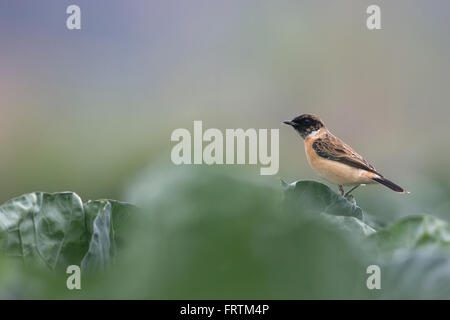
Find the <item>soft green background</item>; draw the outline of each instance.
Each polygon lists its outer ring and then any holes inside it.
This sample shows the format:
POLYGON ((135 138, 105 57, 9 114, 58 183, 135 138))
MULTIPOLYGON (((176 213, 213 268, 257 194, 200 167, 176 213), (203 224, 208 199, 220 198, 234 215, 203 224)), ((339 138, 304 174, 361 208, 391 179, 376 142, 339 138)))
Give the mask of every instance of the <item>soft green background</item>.
MULTIPOLYGON (((279 123, 304 112, 315 113, 323 119, 331 131, 350 144, 386 176, 411 191, 411 195, 398 195, 378 185, 355 190, 356 201, 378 223, 389 224, 403 215, 429 214, 450 220, 449 126, 450 40, 448 36, 450 3, 446 1, 377 1, 382 11, 382 30, 370 31, 365 27, 366 9, 374 1, 249 1, 107 1, 78 1, 82 11, 82 31, 70 31, 65 28, 65 9, 73 1, 39 1, 8 0, 0 2, 0 37, 2 44, 0 63, 0 202, 33 191, 76 191, 84 200, 102 198, 136 201, 133 189, 143 170, 162 171, 157 163, 170 167, 170 134, 176 128, 185 127, 191 130, 194 120, 204 120, 204 128, 280 128, 280 173, 276 176, 258 178, 261 184, 278 185, 280 176, 287 181, 318 178, 307 165, 301 140, 291 129, 279 123)), ((228 168, 235 174, 244 171, 251 176, 259 175, 259 166, 235 167, 228 168)), ((156 185, 151 193, 157 199, 168 190, 156 185)))

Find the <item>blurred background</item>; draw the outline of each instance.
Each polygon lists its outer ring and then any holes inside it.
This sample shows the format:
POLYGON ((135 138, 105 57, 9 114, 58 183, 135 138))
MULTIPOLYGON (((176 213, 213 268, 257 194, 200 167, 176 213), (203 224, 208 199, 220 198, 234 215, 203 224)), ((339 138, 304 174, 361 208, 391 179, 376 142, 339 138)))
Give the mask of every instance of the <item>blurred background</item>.
MULTIPOLYGON (((366 250, 353 232, 346 233, 312 219, 299 221, 297 215, 283 215, 280 209, 281 190, 279 178, 289 182, 303 178, 321 181, 307 164, 301 138, 280 121, 305 113, 319 114, 331 131, 351 145, 387 177, 409 190, 411 195, 399 195, 379 185, 356 189, 354 196, 367 217, 385 226, 406 215, 427 214, 450 221, 450 135, 448 131, 450 91, 449 1, 374 1, 348 0, 334 1, 198 0, 174 1, 4 0, 0 2, 0 202, 31 191, 74 191, 84 199, 113 198, 145 206, 149 213, 125 237, 131 241, 113 269, 84 283, 82 293, 66 290, 64 269, 58 273, 19 268, 8 259, 0 259, 0 298, 256 298, 379 298, 378 293, 366 290, 366 265, 378 262, 373 251, 366 250), (202 168, 172 165, 170 158, 172 131, 177 128, 193 129, 193 120, 203 120, 203 128, 280 128, 280 172, 274 176, 259 176, 259 165, 202 168), (382 30, 369 31, 366 27, 366 8, 372 4, 380 5, 382 30), (81 30, 66 29, 66 8, 73 3, 81 6, 81 30)), ((436 255, 414 250, 405 258, 389 260, 381 298, 449 298, 449 251, 436 255)), ((430 223, 432 217, 426 216, 417 229, 406 227, 419 244, 432 240, 449 250, 447 225, 430 223)))
MULTIPOLYGON (((112 1, 108 0, 46 1, 5 0, 0 2, 0 36, 1 40, 0 77, 0 202, 34 190, 53 191, 71 190, 81 195, 83 199, 108 198, 127 200, 126 186, 144 167, 156 162, 170 162, 170 134, 177 127, 192 129, 193 120, 204 120, 204 128, 280 128, 280 170, 278 175, 264 178, 278 184, 279 176, 288 181, 318 178, 307 165, 301 140, 291 129, 280 124, 282 120, 307 112, 319 115, 333 132, 351 145, 385 175, 412 192, 409 196, 395 194, 377 185, 355 191, 358 205, 386 222, 394 215, 431 213, 449 219, 450 172, 447 167, 450 160, 448 124, 450 92, 450 40, 448 36, 450 3, 446 1, 376 1, 381 8, 382 30, 369 31, 366 27, 366 8, 375 1, 195 1, 112 1), (66 28, 66 6, 76 3, 81 8, 82 30, 72 32, 66 28)), ((249 166, 244 169, 258 176, 259 166, 249 166)))

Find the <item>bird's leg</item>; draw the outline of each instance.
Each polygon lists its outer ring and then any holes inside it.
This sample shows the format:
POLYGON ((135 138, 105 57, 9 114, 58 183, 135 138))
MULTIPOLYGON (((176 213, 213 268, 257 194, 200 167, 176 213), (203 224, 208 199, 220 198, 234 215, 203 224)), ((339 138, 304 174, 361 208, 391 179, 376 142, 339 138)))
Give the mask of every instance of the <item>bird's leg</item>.
POLYGON ((344 195, 344 190, 342 185, 338 185, 339 190, 342 196, 344 195))
POLYGON ((353 190, 354 190, 361 185, 357 185, 355 186, 349 190, 349 191, 345 193, 344 197, 347 198, 353 190))

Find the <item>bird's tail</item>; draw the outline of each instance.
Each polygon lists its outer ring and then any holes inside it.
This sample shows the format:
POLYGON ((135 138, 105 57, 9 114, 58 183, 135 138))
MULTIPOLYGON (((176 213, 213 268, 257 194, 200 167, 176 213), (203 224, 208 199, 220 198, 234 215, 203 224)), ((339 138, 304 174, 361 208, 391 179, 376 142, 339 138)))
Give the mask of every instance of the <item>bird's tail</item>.
POLYGON ((371 179, 387 187, 396 192, 403 193, 409 193, 408 191, 398 185, 387 179, 383 177, 379 176, 375 177, 374 177, 371 179))

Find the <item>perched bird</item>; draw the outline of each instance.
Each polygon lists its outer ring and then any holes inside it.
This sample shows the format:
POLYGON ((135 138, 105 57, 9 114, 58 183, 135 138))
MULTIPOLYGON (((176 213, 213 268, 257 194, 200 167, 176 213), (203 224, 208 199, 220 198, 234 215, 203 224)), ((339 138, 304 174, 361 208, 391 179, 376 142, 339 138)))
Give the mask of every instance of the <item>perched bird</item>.
POLYGON ((343 196, 348 197, 352 191, 361 185, 379 183, 399 193, 409 193, 403 188, 382 176, 379 172, 361 156, 357 153, 348 145, 331 133, 317 116, 310 114, 303 114, 291 120, 282 121, 284 123, 293 127, 300 136, 304 139, 304 143, 307 159, 311 167, 322 177, 332 183, 337 184, 340 192, 343 196), (353 186, 344 196, 344 186, 353 186))

